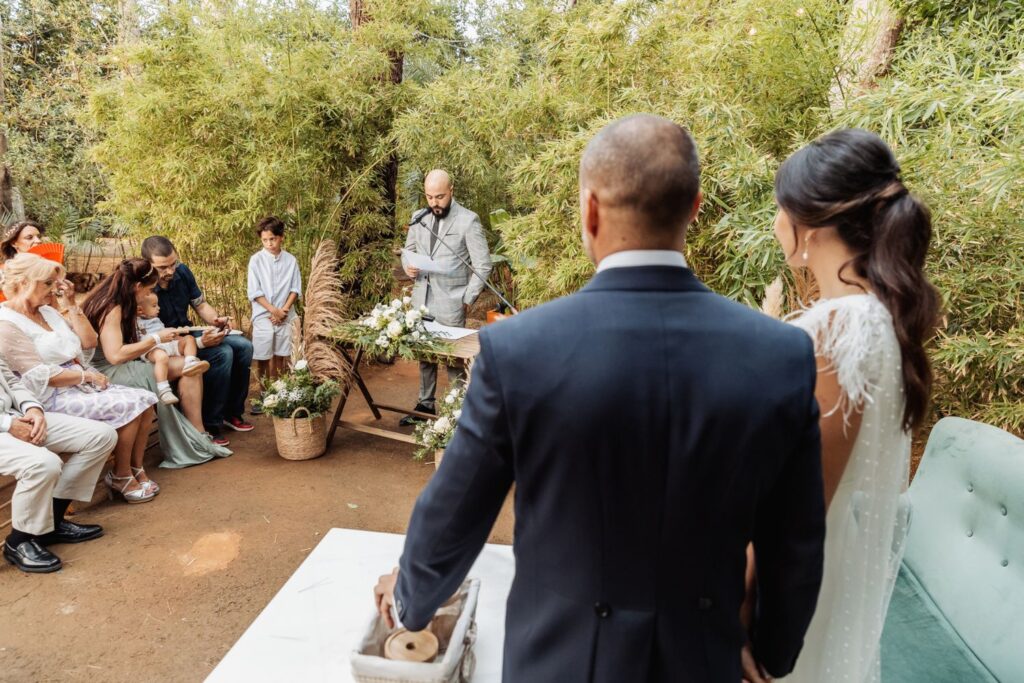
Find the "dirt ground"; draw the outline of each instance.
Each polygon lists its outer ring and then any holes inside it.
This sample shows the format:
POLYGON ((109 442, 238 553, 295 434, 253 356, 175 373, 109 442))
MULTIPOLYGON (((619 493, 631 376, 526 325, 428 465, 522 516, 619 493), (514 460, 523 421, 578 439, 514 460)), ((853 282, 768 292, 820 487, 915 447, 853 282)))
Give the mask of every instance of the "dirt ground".
MULTIPOLYGON (((330 528, 337 527, 403 533, 416 497, 435 469, 431 463, 412 460, 412 445, 340 429, 326 455, 308 462, 288 462, 276 455, 271 420, 261 416, 250 434, 229 433, 234 456, 185 470, 151 470, 163 489, 157 500, 141 506, 107 501, 77 516, 80 521, 104 525, 105 537, 88 543, 54 547, 65 563, 62 571, 47 575, 26 575, 4 562, 0 568, 0 681, 202 681, 330 528)), ((376 366, 363 374, 377 401, 394 405, 413 405, 417 394, 418 367, 400 361, 393 366, 376 366)), ((508 501, 492 534, 491 542, 511 543, 513 521, 508 501)), ((345 412, 346 419, 368 423, 374 421, 357 392, 345 412)), ((397 428, 398 415, 385 413, 378 427, 397 428)), ((372 608, 371 586, 366 586, 367 608, 372 608)))

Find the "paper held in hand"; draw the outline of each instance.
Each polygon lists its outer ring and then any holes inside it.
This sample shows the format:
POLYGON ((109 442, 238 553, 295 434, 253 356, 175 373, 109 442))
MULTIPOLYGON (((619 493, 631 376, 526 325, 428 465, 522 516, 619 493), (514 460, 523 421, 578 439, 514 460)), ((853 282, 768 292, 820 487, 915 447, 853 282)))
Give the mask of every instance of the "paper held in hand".
POLYGON ((403 249, 402 254, 406 264, 410 266, 418 269, 423 273, 431 273, 446 274, 448 271, 442 268, 438 263, 428 256, 405 249, 403 249))
POLYGON ((473 334, 478 330, 443 325, 434 321, 425 321, 424 326, 427 331, 432 333, 443 339, 454 341, 473 334))

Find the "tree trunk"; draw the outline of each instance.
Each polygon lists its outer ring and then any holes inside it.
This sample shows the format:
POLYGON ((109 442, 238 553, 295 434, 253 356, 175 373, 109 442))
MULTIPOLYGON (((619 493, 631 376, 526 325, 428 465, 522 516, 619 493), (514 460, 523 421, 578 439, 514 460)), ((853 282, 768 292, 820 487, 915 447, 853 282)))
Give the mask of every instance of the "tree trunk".
MULTIPOLYGON (((390 217, 393 225, 397 217, 397 201, 398 159, 397 154, 393 154, 378 173, 379 186, 385 198, 385 207, 381 210, 390 217)), ((353 30, 357 30, 371 19, 364 0, 349 0, 350 14, 353 30)), ((392 52, 389 56, 391 64, 391 69, 388 77, 393 85, 402 83, 404 67, 404 54, 392 52)))
POLYGON ((350 0, 350 16, 353 28, 353 29, 357 29, 368 20, 367 19, 364 0, 350 0))
POLYGON ((133 43, 137 41, 141 35, 141 30, 138 12, 138 8, 136 0, 120 0, 119 4, 120 14, 118 25, 118 44, 123 45, 133 43))
MULTIPOLYGON (((13 213, 14 205, 13 179, 7 164, 8 143, 5 127, 0 126, 0 212, 13 213)), ((5 87, 4 34, 3 19, 0 15, 0 111, 6 111, 5 87)))
POLYGON ((888 0, 853 0, 840 51, 840 74, 830 93, 830 103, 833 110, 840 109, 848 99, 873 87, 878 79, 888 72, 902 28, 903 22, 888 0))

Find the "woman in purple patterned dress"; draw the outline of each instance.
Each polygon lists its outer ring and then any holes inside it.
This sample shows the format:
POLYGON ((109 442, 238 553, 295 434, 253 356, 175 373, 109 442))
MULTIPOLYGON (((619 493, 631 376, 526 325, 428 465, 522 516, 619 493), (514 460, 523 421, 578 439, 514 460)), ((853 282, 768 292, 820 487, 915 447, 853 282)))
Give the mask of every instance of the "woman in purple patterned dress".
POLYGON ((5 263, 3 290, 8 299, 0 308, 0 352, 28 390, 35 394, 46 410, 101 421, 115 428, 118 433, 114 467, 105 480, 106 484, 130 503, 147 502, 159 492, 159 488, 145 473, 142 460, 154 413, 155 395, 147 390, 111 384, 105 376, 88 365, 93 349, 83 349, 83 335, 91 348, 95 346, 96 334, 77 306, 72 304, 68 314, 75 317, 75 328, 82 328, 84 335, 72 328, 53 305, 66 271, 61 265, 32 254, 20 254, 5 263))

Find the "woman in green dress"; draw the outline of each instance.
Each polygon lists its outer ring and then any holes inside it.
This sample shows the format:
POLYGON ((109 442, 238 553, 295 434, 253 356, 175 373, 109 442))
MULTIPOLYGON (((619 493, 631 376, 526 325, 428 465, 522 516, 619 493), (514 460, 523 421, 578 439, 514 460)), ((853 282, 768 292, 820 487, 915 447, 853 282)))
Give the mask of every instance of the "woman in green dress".
MULTIPOLYGON (((140 258, 123 260, 116 270, 99 284, 84 306, 85 315, 99 334, 99 343, 92 364, 114 383, 146 389, 155 393, 157 385, 152 364, 139 359, 159 343, 177 339, 177 332, 171 328, 140 339, 137 321, 138 296, 152 290, 157 281, 157 272, 147 260, 140 258)), ((203 381, 199 375, 178 378, 171 375, 170 380, 179 379, 178 393, 183 414, 170 405, 158 403, 157 409, 160 443, 164 458, 160 466, 166 468, 181 468, 202 463, 214 458, 230 456, 232 451, 214 444, 202 431, 201 409, 203 381)))

